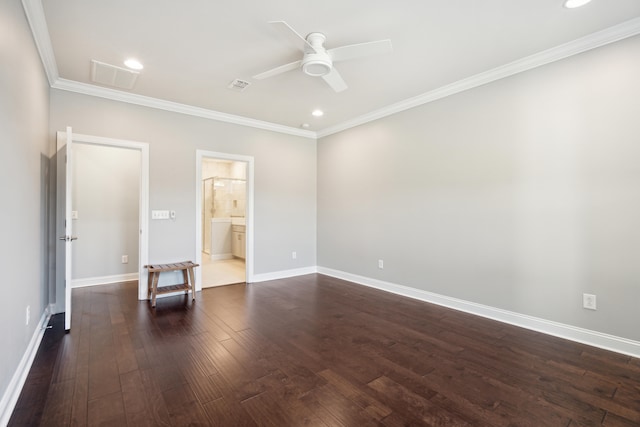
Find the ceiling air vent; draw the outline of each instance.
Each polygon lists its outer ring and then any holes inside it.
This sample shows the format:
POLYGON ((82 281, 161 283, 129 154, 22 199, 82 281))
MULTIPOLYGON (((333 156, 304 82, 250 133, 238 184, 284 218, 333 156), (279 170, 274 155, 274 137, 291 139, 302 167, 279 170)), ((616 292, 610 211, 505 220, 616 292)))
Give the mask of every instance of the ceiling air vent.
POLYGON ((132 89, 140 73, 138 71, 134 71, 101 62, 95 60, 91 60, 91 79, 93 82, 122 89, 132 89))
POLYGON ((238 92, 242 92, 244 89, 250 85, 250 83, 246 81, 239 79, 235 79, 229 84, 228 88, 238 92))

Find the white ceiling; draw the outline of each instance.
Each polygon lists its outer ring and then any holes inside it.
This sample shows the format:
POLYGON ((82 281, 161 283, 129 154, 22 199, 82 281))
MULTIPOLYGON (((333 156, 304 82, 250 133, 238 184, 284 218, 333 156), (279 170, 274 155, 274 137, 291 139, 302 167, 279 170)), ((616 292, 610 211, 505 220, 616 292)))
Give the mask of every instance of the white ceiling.
POLYGON ((155 0, 47 0, 23 0, 32 27, 37 26, 43 11, 47 26, 34 31, 41 53, 45 58, 48 45, 54 55, 45 64, 61 88, 90 92, 92 88, 74 83, 90 84, 90 63, 92 59, 120 66, 127 57, 136 56, 145 66, 134 87, 126 96, 135 102, 148 97, 194 107, 203 115, 203 109, 250 119, 274 124, 281 129, 300 131, 302 122, 310 124, 308 135, 327 133, 394 109, 398 110, 439 96, 445 86, 484 74, 490 80, 501 76, 495 69, 509 63, 524 64, 523 58, 534 55, 536 65, 623 37, 640 33, 640 0, 594 0, 583 8, 570 10, 563 7, 562 0, 347 0, 271 0, 267 1, 155 0), (264 80, 254 80, 251 76, 276 66, 300 59, 300 55, 267 21, 284 20, 303 36, 310 32, 322 32, 327 36, 326 48, 381 39, 391 39, 394 49, 392 54, 338 63, 336 66, 349 86, 345 92, 335 93, 319 78, 310 77, 297 70, 264 80), (248 81, 252 84, 241 93, 226 88, 235 77, 248 81), (314 108, 321 108, 326 113, 320 119, 309 115, 314 108), (570 50, 556 48, 570 42, 576 46, 570 50))

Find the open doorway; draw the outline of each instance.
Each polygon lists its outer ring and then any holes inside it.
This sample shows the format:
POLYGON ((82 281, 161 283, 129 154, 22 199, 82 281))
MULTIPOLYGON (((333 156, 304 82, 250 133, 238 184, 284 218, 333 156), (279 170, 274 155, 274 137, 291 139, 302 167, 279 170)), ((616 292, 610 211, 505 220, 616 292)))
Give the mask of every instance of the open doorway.
POLYGON ((80 278, 76 272, 76 283, 72 279, 74 275, 71 260, 77 255, 76 251, 67 248, 68 244, 58 246, 56 252, 56 296, 58 313, 64 311, 69 314, 65 321, 67 330, 70 326, 71 298, 71 286, 86 286, 114 281, 121 281, 138 278, 138 299, 147 299, 146 275, 143 267, 148 262, 148 234, 149 150, 148 144, 144 143, 72 133, 69 126, 66 132, 57 132, 57 153, 56 228, 58 236, 64 236, 66 243, 77 239, 71 232, 73 223, 88 239, 78 234, 76 246, 83 240, 92 240, 85 251, 106 265, 108 256, 112 265, 125 264, 133 264, 130 272, 116 271, 103 272, 94 268, 80 278), (113 237, 89 239, 90 231, 101 230, 100 222, 105 211, 112 207, 100 207, 106 192, 121 191, 114 187, 113 177, 107 176, 97 177, 91 173, 91 178, 79 178, 72 159, 81 152, 69 147, 83 147, 89 149, 85 153, 84 160, 80 159, 83 167, 87 166, 91 169, 89 157, 99 162, 97 167, 110 173, 121 168, 118 164, 118 153, 133 152, 131 165, 132 173, 117 177, 127 187, 132 181, 136 181, 137 191, 132 196, 133 200, 125 201, 121 198, 117 198, 117 211, 125 203, 137 211, 137 220, 133 218, 126 222, 118 221, 127 235, 133 238, 130 246, 123 246, 106 255, 98 250, 103 246, 111 244, 113 237), (71 182, 82 179, 88 197, 80 206, 76 196, 74 210, 74 186, 71 182), (117 166, 106 167, 103 161, 105 150, 95 151, 96 146, 111 150, 117 166), (101 189, 96 188, 96 179, 107 187, 101 189), (68 234, 65 222, 70 222, 68 234), (127 231, 135 224, 137 229, 127 231), (84 228, 79 225, 78 221, 83 222, 84 228))
POLYGON ((250 242, 252 194, 251 180, 253 159, 249 157, 198 151, 197 176, 197 210, 198 214, 197 247, 198 262, 202 268, 195 270, 200 274, 196 281, 196 288, 204 288, 248 282, 251 260, 250 242))
POLYGON ((73 252, 72 288, 138 280, 140 272, 139 252, 141 151, 131 148, 78 142, 73 145, 72 189, 72 217, 74 234, 80 237, 75 244, 73 252))

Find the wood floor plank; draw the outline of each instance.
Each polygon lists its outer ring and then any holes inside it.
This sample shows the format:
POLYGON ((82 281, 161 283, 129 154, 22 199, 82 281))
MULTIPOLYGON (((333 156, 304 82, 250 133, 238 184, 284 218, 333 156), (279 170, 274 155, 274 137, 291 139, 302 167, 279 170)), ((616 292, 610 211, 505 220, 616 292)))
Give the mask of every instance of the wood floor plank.
POLYGON ((162 395, 162 391, 156 382, 151 368, 140 372, 140 377, 142 381, 143 393, 148 411, 151 413, 150 418, 155 426, 170 426, 170 417, 162 395))
POLYGON ((380 421, 387 417, 392 413, 392 409, 367 393, 366 389, 349 381, 345 378, 337 374, 328 368, 318 374, 335 388, 338 393, 354 402, 375 419, 380 421))
POLYGON ((204 426, 210 424, 210 422, 204 410, 198 401, 189 384, 181 384, 181 385, 163 392, 163 396, 164 402, 170 417, 172 426, 187 426, 200 425, 204 426))
POLYGON ((140 371, 136 370, 119 375, 122 386, 122 391, 126 420, 129 425, 133 425, 150 426, 154 425, 154 419, 152 411, 152 406, 147 398, 140 371))
POLYGON ((89 400, 88 404, 87 425, 121 426, 126 424, 126 418, 122 393, 118 391, 114 393, 106 395, 102 395, 93 400, 89 400))
POLYGON ((203 407, 210 421, 210 425, 215 426, 254 427, 258 425, 245 410, 240 403, 234 400, 224 397, 204 404, 203 407))
POLYGON ((386 377, 382 376, 369 383, 370 387, 382 394, 387 395, 390 402, 393 407, 400 412, 406 412, 417 418, 422 419, 427 425, 442 426, 470 426, 471 424, 435 404, 429 400, 415 393, 386 377))
POLYGON ((221 391, 216 384, 216 382, 213 377, 219 374, 213 374, 215 375, 203 376, 193 376, 187 377, 187 381, 200 403, 203 404, 222 398, 223 396, 221 391))
POLYGON ((310 408, 319 407, 323 409, 323 411, 318 410, 318 413, 323 416, 323 421, 329 425, 358 426, 378 426, 382 424, 373 416, 350 399, 340 395, 334 387, 330 384, 326 384, 313 390, 301 398, 310 408))
POLYGON ((205 289, 194 302, 183 295, 159 299, 155 309, 146 301, 137 301, 137 283, 123 283, 73 289, 73 329, 65 335, 63 315, 54 315, 8 425, 72 425, 163 426, 188 425, 236 426, 382 426, 467 425, 483 427, 520 426, 640 426, 640 360, 354 284, 318 274, 253 284, 205 289))
POLYGON ((71 419, 71 404, 73 396, 75 380, 73 378, 62 382, 57 382, 51 385, 51 389, 44 407, 42 418, 40 425, 45 426, 59 426, 70 425, 71 419))

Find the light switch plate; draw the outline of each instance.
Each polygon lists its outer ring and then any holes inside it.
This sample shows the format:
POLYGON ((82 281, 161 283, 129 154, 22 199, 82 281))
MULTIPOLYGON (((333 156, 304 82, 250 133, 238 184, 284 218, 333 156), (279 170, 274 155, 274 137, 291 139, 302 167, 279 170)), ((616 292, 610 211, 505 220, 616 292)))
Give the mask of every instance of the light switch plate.
POLYGON ((152 219, 156 220, 165 219, 169 219, 170 217, 169 211, 167 210, 152 210, 152 219))

